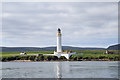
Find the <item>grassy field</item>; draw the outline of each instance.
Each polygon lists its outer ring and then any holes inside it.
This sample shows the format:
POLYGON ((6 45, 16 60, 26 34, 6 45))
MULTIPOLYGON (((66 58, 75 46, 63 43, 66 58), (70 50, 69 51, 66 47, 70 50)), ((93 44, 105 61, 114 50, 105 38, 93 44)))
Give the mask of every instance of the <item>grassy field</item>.
MULTIPOLYGON (((73 50, 73 52, 81 53, 90 54, 102 54, 106 52, 106 50, 73 50)), ((118 50, 108 50, 111 52, 118 53, 118 50)))
MULTIPOLYGON (((93 56, 98 55, 105 53, 105 50, 72 50, 73 52, 77 52, 79 54, 80 53, 84 53, 84 55, 95 55, 93 56)), ((55 52, 51 51, 29 51, 25 53, 29 54, 53 54, 55 52)), ((0 52, 1 55, 2 53, 2 57, 7 56, 11 56, 18 55, 22 52, 0 52)), ((113 52, 118 53, 118 51, 116 50, 110 50, 113 52)))
MULTIPOLYGON (((54 52, 52 51, 32 51, 28 52, 25 53, 29 54, 52 54, 54 52)), ((11 56, 18 55, 22 52, 0 52, 1 55, 2 53, 2 57, 7 56, 11 56)))

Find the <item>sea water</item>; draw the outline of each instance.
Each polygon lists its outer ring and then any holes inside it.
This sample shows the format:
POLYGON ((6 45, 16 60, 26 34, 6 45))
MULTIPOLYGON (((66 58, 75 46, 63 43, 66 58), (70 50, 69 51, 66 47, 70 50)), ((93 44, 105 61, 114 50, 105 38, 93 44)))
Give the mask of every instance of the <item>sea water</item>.
POLYGON ((118 70, 119 70, 118 68, 119 62, 117 61, 63 61, 59 62, 58 60, 58 62, 52 61, 47 61, 45 62, 3 62, 2 65, 2 69, 0 69, 1 72, 2 70, 2 77, 5 78, 117 78, 119 77, 118 70))

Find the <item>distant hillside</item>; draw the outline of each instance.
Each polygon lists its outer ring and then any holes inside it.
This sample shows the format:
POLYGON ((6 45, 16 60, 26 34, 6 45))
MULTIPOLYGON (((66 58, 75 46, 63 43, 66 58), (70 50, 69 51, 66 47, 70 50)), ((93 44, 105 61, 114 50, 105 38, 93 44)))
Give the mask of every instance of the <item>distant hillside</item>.
MULTIPOLYGON (((56 47, 46 47, 42 48, 36 47, 0 47, 0 50, 1 48, 3 52, 18 52, 31 51, 52 51, 56 50, 56 47)), ((66 46, 61 47, 64 49, 62 50, 104 50, 106 48, 86 48, 76 47, 66 46)))
POLYGON ((120 44, 116 44, 118 45, 113 45, 108 47, 107 49, 110 50, 120 50, 120 44))

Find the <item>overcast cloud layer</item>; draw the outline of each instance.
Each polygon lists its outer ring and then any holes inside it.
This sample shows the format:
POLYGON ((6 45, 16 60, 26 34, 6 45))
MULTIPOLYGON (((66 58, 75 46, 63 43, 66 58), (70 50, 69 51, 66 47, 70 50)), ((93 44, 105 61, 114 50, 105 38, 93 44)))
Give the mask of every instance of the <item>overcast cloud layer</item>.
POLYGON ((100 3, 93 3, 95 2, 87 3, 80 2, 76 3, 32 3, 34 2, 29 3, 25 2, 15 3, 10 2, 8 3, 3 3, 3 20, 3 38, 2 36, 3 42, 2 46, 30 46, 28 47, 37 46, 41 47, 46 46, 55 46, 56 44, 56 38, 57 28, 61 28, 62 30, 62 44, 66 46, 73 45, 73 46, 88 47, 90 46, 95 47, 106 47, 112 44, 116 44, 118 41, 118 19, 117 21, 118 15, 118 8, 117 3, 106 3, 108 2, 100 3))

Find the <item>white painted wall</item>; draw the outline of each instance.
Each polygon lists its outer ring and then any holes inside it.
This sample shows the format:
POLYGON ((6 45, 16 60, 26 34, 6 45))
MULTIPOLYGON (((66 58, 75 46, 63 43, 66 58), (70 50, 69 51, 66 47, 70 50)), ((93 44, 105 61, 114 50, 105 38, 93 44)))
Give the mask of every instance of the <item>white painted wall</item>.
POLYGON ((61 35, 57 35, 57 52, 62 52, 62 44, 61 39, 61 35))

